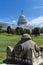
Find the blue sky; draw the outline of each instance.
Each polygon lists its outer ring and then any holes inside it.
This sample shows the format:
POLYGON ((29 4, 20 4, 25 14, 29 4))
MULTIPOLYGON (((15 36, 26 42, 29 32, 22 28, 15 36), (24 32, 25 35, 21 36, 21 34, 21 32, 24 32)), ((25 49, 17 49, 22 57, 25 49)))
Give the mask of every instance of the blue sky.
POLYGON ((22 9, 24 10, 24 14, 27 18, 30 24, 36 26, 43 26, 43 0, 0 0, 0 22, 8 22, 13 24, 16 25, 17 21, 22 9))

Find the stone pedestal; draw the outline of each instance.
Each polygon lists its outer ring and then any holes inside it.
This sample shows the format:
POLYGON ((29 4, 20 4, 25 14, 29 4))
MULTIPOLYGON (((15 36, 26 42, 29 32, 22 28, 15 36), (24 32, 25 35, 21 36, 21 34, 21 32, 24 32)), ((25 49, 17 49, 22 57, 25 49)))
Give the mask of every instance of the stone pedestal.
POLYGON ((42 46, 40 46, 41 55, 43 58, 43 44, 42 46))
POLYGON ((7 59, 10 59, 11 57, 12 52, 13 48, 11 46, 7 46, 7 59))

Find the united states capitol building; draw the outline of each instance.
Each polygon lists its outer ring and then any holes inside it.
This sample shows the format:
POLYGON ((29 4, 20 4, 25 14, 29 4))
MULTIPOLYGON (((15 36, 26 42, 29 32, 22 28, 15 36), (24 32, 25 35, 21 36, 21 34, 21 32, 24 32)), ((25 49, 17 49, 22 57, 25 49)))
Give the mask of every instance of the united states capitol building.
POLYGON ((31 32, 32 30, 34 27, 33 26, 29 24, 29 22, 25 16, 23 12, 23 9, 21 12, 21 15, 19 16, 18 23, 17 22, 18 27, 22 27, 24 29, 29 29, 31 32))
POLYGON ((0 27, 1 25, 3 30, 7 30, 7 27, 10 26, 11 26, 15 29, 17 27, 22 27, 24 29, 30 29, 28 30, 32 31, 33 27, 34 26, 30 25, 27 19, 24 14, 23 10, 22 10, 17 22, 17 26, 16 27, 13 25, 9 25, 9 23, 2 22, 4 23, 0 22, 0 27))

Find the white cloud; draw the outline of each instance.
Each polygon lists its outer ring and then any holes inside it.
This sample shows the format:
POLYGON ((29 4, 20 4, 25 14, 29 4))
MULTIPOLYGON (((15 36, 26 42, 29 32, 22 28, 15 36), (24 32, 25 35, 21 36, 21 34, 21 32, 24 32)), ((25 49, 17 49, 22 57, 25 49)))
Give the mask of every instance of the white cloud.
POLYGON ((43 16, 39 17, 36 17, 38 18, 32 19, 30 22, 29 20, 30 24, 30 25, 37 26, 43 26, 42 23, 43 25, 43 16))
POLYGON ((43 6, 34 6, 33 9, 43 9, 43 6))
POLYGON ((43 27, 43 24, 41 24, 40 27, 43 27))
POLYGON ((17 21, 16 20, 12 20, 12 22, 11 23, 15 26, 17 26, 17 21))
POLYGON ((16 23, 16 20, 13 20, 9 18, 2 18, 4 19, 0 19, 0 22, 7 23, 16 23))
MULTIPOLYGON (((36 27, 37 26, 38 26, 42 27, 43 25, 43 16, 39 16, 41 17, 38 17, 29 21, 28 20, 27 26, 29 24, 36 27)), ((8 18, 4 19, 0 19, 0 22, 6 23, 6 22, 10 24, 14 24, 12 25, 17 26, 17 20, 12 19, 14 20, 12 20, 8 18)))
POLYGON ((16 20, 12 20, 13 23, 16 23, 16 20))
POLYGON ((10 22, 10 19, 8 18, 2 18, 4 19, 0 19, 0 22, 10 22))

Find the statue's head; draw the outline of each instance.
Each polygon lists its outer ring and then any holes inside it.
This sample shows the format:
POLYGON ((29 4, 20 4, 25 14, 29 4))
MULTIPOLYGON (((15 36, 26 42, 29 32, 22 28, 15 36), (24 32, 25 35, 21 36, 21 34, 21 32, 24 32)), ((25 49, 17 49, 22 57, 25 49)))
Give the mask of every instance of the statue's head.
POLYGON ((21 39, 26 39, 31 40, 31 36, 28 34, 23 34, 21 39))

